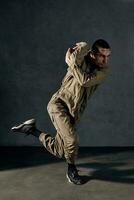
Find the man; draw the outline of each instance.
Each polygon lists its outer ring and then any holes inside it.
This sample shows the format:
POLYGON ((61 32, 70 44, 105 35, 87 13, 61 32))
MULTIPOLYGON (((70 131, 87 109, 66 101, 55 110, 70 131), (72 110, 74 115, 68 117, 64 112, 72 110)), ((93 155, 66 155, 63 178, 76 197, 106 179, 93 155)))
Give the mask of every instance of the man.
POLYGON ((16 126, 12 127, 11 131, 18 132, 27 134, 31 134, 39 138, 39 139, 48 151, 54 155, 60 157, 64 156, 68 165, 68 169, 66 175, 69 182, 73 183, 78 185, 83 183, 82 179, 79 175, 77 169, 75 165, 75 159, 77 154, 78 148, 78 137, 75 129, 76 125, 79 121, 82 114, 86 106, 88 99, 107 76, 110 72, 110 68, 106 65, 109 57, 111 53, 111 49, 108 43, 104 39, 99 39, 93 43, 91 50, 86 42, 82 42, 76 43, 76 46, 72 48, 69 48, 66 54, 65 60, 68 66, 67 72, 63 80, 60 88, 52 97, 47 106, 48 112, 57 132, 54 138, 50 135, 41 131, 36 128, 36 123, 35 119, 31 119, 24 122, 16 126))

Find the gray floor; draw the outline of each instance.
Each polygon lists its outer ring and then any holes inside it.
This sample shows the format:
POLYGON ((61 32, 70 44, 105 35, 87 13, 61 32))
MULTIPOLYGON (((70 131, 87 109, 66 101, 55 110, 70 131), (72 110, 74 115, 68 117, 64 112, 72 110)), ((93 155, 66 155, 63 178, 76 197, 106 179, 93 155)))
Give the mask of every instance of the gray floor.
POLYGON ((9 147, 1 147, 0 150, 0 200, 35 200, 39 199, 50 200, 85 200, 89 199, 94 200, 134 200, 134 148, 126 148, 128 147, 120 148, 81 148, 79 152, 79 156, 77 160, 77 165, 80 171, 79 172, 83 177, 85 181, 85 184, 78 186, 68 183, 65 176, 66 170, 66 165, 64 161, 56 158, 52 156, 45 151, 43 147, 9 147))

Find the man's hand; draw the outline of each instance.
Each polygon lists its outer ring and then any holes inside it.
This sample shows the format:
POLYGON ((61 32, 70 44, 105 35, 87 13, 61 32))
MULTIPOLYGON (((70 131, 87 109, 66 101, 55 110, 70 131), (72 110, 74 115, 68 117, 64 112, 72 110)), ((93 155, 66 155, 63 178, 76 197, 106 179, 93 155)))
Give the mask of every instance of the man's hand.
POLYGON ((75 44, 77 45, 73 47, 68 49, 70 52, 71 53, 72 53, 77 49, 79 48, 78 43, 75 44))
POLYGON ((70 53, 72 53, 77 49, 81 48, 82 45, 86 43, 84 42, 80 42, 76 43, 74 47, 70 48, 69 49, 70 53))

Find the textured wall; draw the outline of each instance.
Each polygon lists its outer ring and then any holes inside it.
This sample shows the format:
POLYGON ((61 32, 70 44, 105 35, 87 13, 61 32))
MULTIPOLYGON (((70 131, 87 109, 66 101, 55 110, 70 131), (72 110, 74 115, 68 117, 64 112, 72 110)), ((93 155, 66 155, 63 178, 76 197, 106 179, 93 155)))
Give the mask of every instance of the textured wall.
POLYGON ((96 0, 92 1, 88 0, 81 1, 75 0, 70 0, 66 1, 62 0, 11 0, 2 0, 0 7, 0 90, 1 94, 0 121, 1 126, 0 139, 0 145, 40 145, 36 138, 30 137, 25 138, 21 135, 10 135, 9 132, 10 127, 17 123, 33 117, 37 119, 37 124, 39 128, 48 132, 55 134, 54 128, 50 121, 46 107, 51 96, 58 88, 67 68, 64 61, 64 58, 67 48, 79 41, 86 41, 91 45, 95 39, 104 38, 112 45, 112 56, 110 60, 110 64, 112 68, 112 75, 108 77, 106 81, 100 86, 91 99, 78 127, 78 133, 80 137, 80 146, 127 146, 134 145, 134 137, 133 133, 134 123, 134 95, 133 88, 134 80, 133 76, 134 72, 133 62, 134 52, 134 1, 122 0, 115 0, 111 1, 103 0, 96 0))

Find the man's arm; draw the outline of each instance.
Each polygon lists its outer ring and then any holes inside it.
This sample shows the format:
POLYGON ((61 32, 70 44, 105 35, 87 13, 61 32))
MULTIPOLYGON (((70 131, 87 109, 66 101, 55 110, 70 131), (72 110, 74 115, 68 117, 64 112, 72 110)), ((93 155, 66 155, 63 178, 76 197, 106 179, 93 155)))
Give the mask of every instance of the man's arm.
POLYGON ((89 48, 88 44, 85 42, 78 42, 80 43, 76 43, 76 46, 72 48, 69 48, 66 54, 65 60, 69 67, 71 67, 72 71, 74 68, 74 66, 80 67, 83 61, 84 61, 84 57, 88 54, 89 48))
POLYGON ((68 65, 70 68, 72 73, 77 80, 81 86, 85 87, 89 87, 94 85, 99 84, 103 81, 110 72, 110 68, 108 67, 102 68, 99 72, 98 70, 94 76, 88 74, 81 69, 82 62, 84 62, 84 57, 88 54, 89 50, 89 47, 86 42, 81 42, 76 44, 76 47, 72 48, 73 49, 69 48, 66 54, 66 56, 65 60, 68 65))

